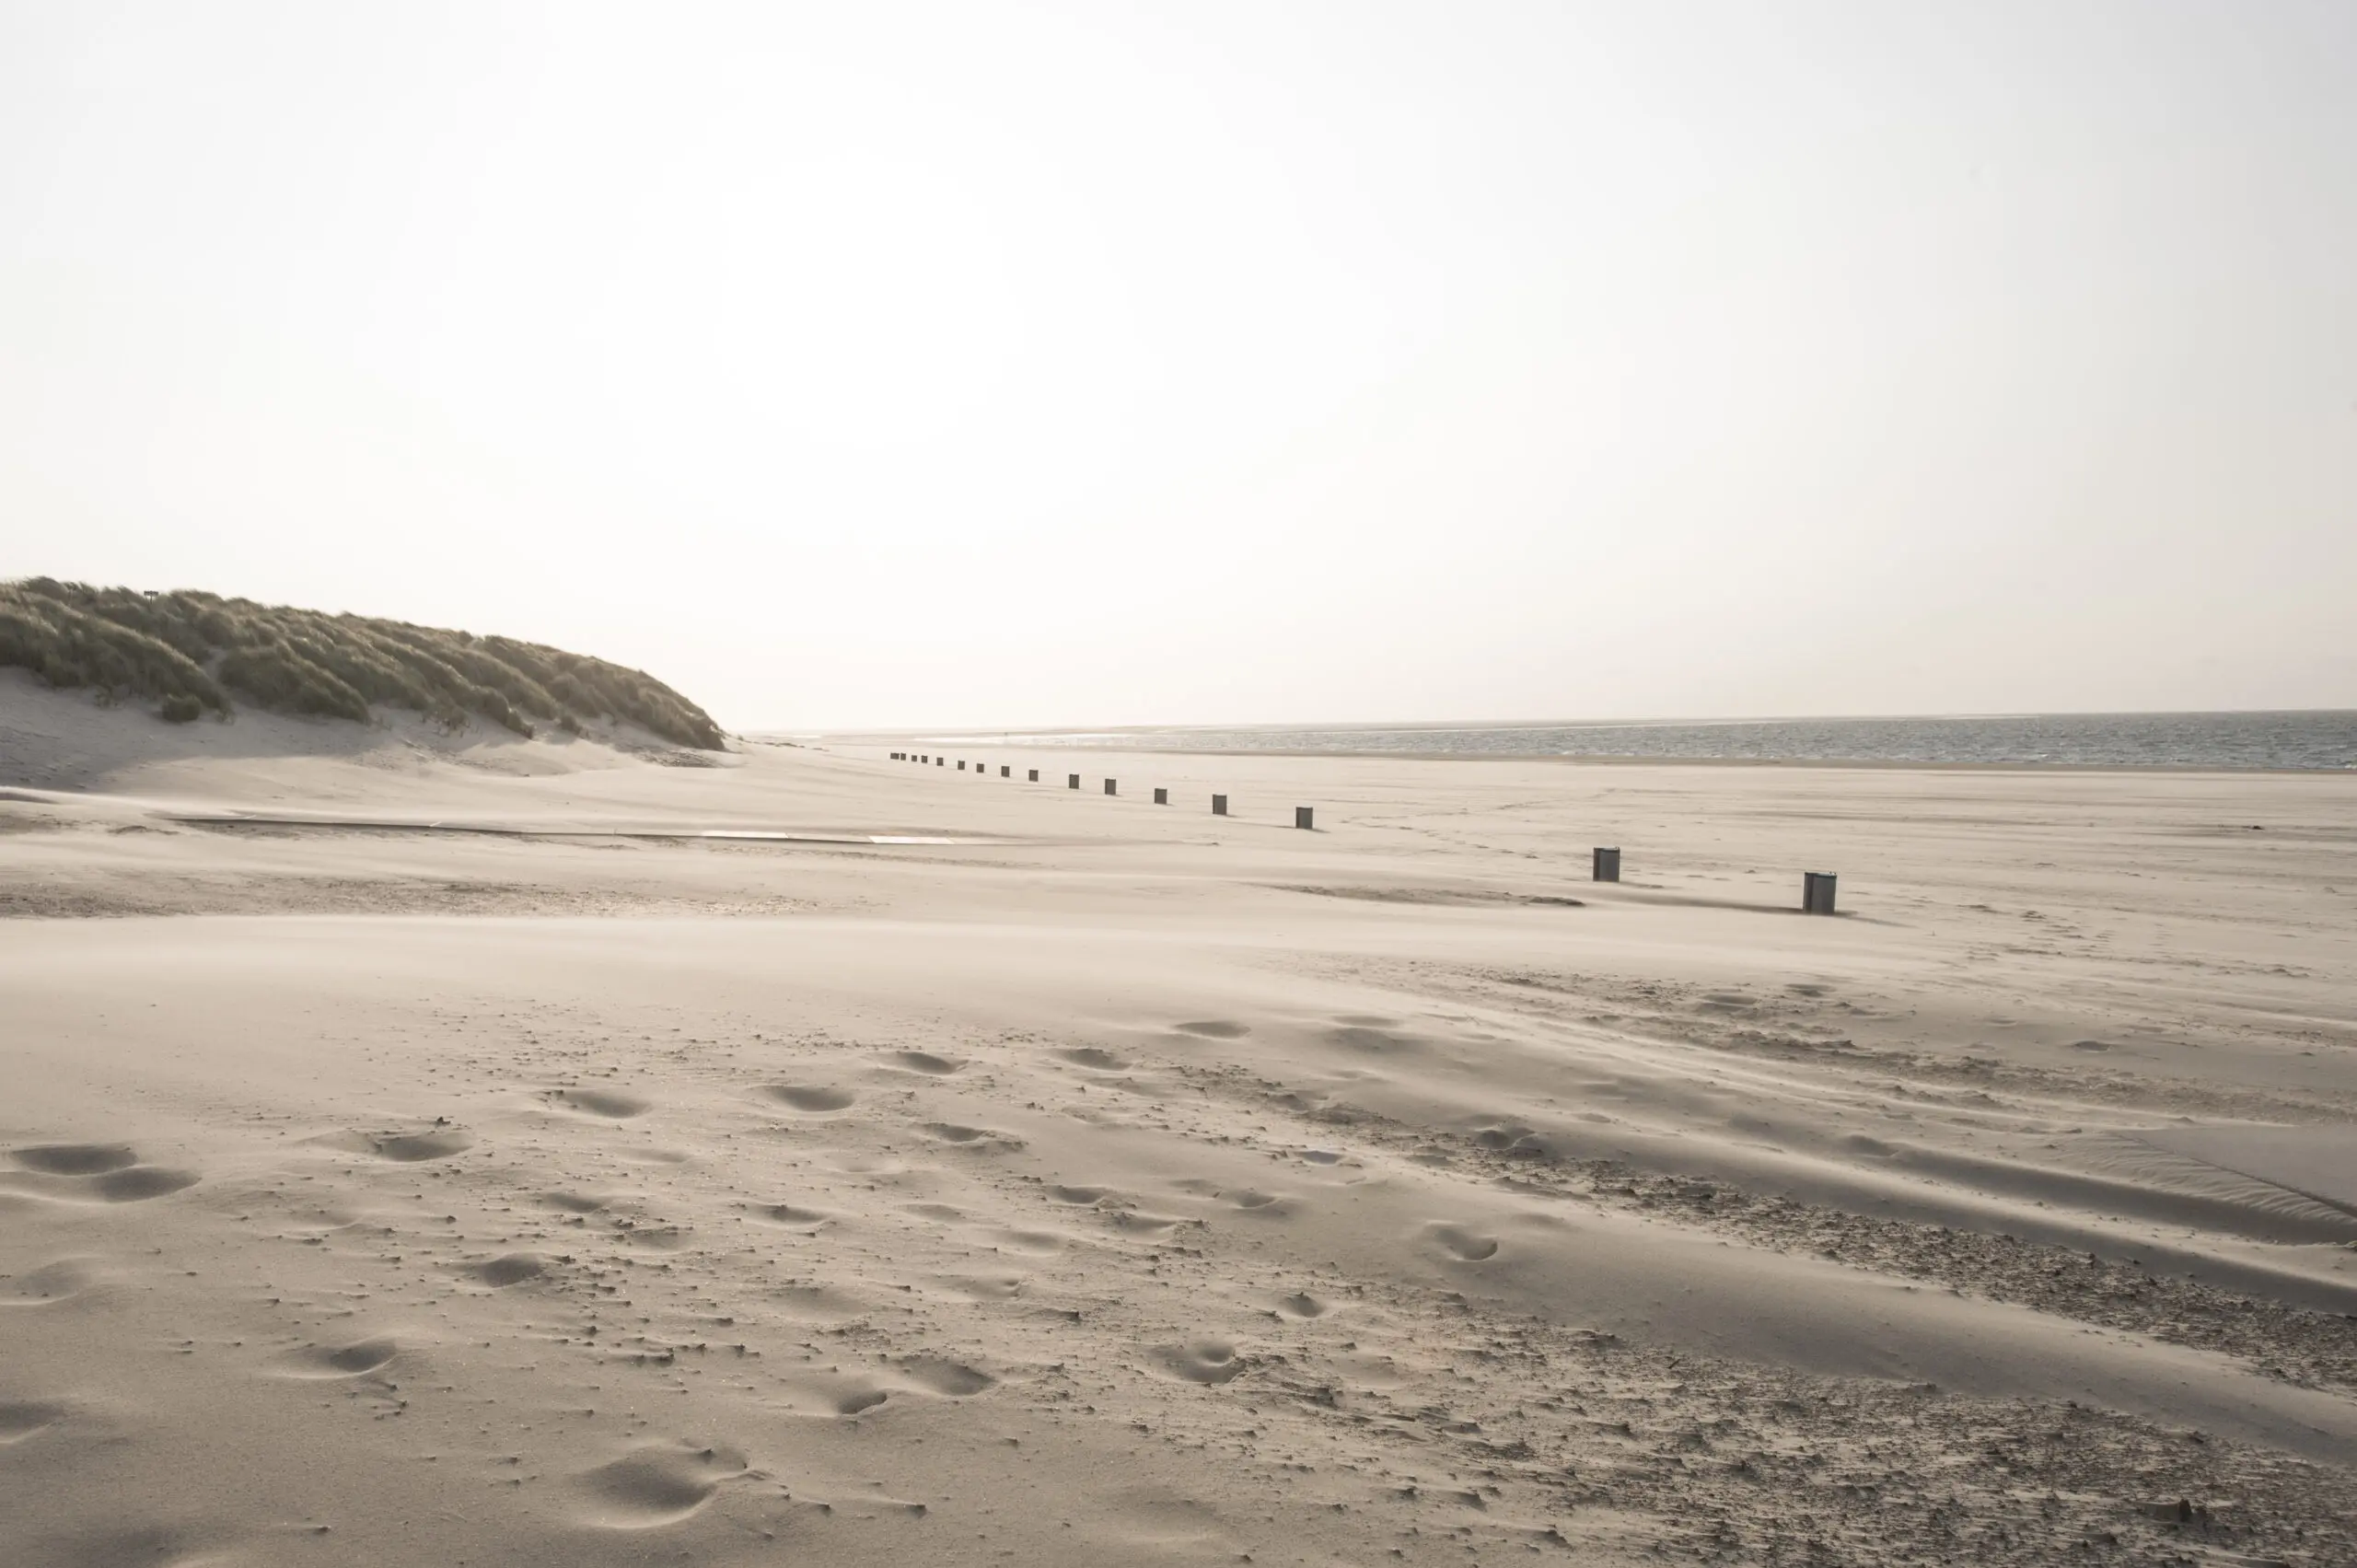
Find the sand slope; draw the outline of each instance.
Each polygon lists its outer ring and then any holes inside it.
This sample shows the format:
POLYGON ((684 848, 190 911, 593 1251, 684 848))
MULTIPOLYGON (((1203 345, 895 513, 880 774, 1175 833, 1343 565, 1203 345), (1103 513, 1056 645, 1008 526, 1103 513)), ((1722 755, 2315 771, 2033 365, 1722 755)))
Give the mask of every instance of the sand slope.
POLYGON ((0 1559, 13 1563, 1506 1562, 2350 1561, 2357 1486, 2357 781, 987 754, 1046 783, 756 745, 716 770, 534 745, 431 757, 343 738, 312 757, 137 757, 1 804, 0 989, 0 1559), (719 830, 946 838, 953 843, 852 844, 610 836, 719 830), (1791 913, 1803 867, 1842 872, 1844 918, 1791 913), (1590 843, 1623 845, 1627 882, 1585 882, 1590 843), (383 827, 192 824, 238 812, 383 827))

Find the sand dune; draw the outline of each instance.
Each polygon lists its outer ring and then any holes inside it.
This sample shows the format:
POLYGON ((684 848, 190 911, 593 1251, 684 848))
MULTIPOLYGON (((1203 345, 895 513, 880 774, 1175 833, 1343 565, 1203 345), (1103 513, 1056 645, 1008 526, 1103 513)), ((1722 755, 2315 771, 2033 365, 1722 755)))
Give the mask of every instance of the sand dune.
POLYGON ((2346 778, 1666 768, 993 752, 987 775, 885 761, 896 742, 826 750, 754 745, 706 770, 576 742, 308 744, 318 728, 279 720, 278 749, 109 751, 64 697, 18 689, 0 720, 105 765, 11 745, 0 766, 0 1560, 14 1563, 1507 1562, 2357 1561, 2357 786, 2346 778), (1794 913, 1802 869, 1840 871, 1844 916, 1794 913), (710 830, 952 841, 894 844, 688 838, 710 830), (1626 882, 1585 881, 1590 844, 1623 845, 1626 882))

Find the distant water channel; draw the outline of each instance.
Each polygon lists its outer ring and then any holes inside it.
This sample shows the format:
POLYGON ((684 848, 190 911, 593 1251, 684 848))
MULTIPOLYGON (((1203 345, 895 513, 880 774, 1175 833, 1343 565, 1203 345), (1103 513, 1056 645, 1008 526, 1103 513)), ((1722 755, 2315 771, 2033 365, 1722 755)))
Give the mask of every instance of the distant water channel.
POLYGON ((2357 711, 2024 715, 1444 726, 1208 727, 941 737, 939 741, 1167 750, 1492 757, 1576 757, 1725 761, 2307 770, 2357 770, 2357 711))

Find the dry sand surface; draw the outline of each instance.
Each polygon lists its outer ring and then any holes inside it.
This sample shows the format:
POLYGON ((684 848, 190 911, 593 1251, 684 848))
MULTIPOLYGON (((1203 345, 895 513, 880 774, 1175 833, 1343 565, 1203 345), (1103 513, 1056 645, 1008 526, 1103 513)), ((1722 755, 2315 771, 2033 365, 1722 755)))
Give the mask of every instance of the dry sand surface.
POLYGON ((721 760, 253 719, 174 730, 15 682, 0 691, 0 1563, 99 1568, 200 1564, 1891 1562, 2351 1563, 2357 1535, 2357 777, 1551 765, 959 750, 989 773, 886 761, 902 743, 747 747, 721 760), (1841 874, 1840 917, 1794 913, 1803 869, 1841 874), (1593 844, 1623 846, 1626 882, 1586 881, 1593 844))

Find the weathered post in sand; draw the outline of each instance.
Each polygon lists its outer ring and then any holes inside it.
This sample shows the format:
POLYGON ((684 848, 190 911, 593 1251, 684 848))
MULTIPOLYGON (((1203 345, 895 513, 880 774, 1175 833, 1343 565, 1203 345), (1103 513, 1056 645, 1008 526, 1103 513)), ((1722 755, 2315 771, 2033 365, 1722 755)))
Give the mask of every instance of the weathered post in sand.
POLYGON ((1068 788, 1077 791, 1081 785, 1081 775, 1074 773, 1068 776, 1068 788))
POLYGON ((1001 765, 999 772, 1002 778, 1006 778, 1011 777, 1011 767, 1007 765, 1001 765))
POLYGON ((1158 787, 1154 790, 1153 795, 1154 803, 1157 805, 1167 805, 1168 801, 1168 792, 1167 788, 1158 787))
POLYGON ((1036 783, 1039 781, 1039 770, 1035 768, 1028 771, 1028 782, 1036 783))
POLYGON ((1103 781, 1104 794, 1109 796, 1117 795, 1117 781, 1111 778, 1108 778, 1103 781))
POLYGON ((1297 830, 1313 830, 1314 808, 1309 807, 1296 807, 1295 812, 1295 826, 1297 830))
POLYGON ((1830 915, 1836 913, 1836 874, 1809 872, 1804 875, 1803 912, 1830 915))
POLYGON ((1620 876, 1620 848, 1597 846, 1593 851, 1593 880, 1598 882, 1619 882, 1620 876))
POLYGON ((967 762, 961 759, 957 765, 958 771, 965 771, 967 767, 967 762))
POLYGON ((1213 815, 1225 816, 1228 814, 1228 796, 1225 795, 1215 794, 1212 797, 1212 811, 1213 815))

